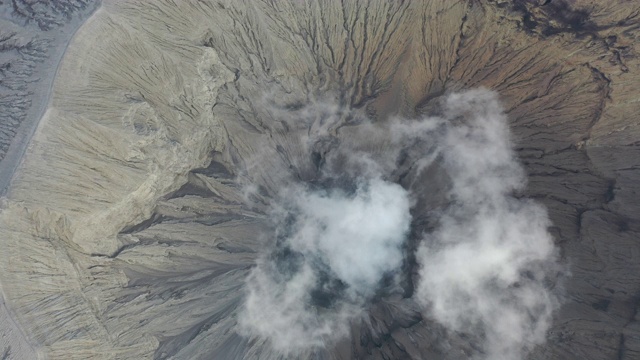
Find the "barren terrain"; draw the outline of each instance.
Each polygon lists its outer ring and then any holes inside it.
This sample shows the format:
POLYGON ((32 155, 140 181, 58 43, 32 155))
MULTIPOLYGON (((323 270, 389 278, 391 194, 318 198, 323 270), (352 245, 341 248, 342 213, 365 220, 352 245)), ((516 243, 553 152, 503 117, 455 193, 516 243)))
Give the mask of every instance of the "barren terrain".
MULTIPOLYGON (((147 1, 105 0, 74 35, 56 71, 57 62, 76 27, 94 5, 44 10, 59 17, 36 13, 25 25, 7 3, 0 24, 0 185, 7 188, 0 215, 0 285, 8 313, 0 310, 0 355, 7 359, 40 357, 54 359, 276 359, 282 356, 264 340, 245 337, 236 330, 247 277, 266 245, 259 235, 270 232, 268 205, 289 181, 314 183, 321 164, 336 145, 354 139, 371 154, 383 154, 388 148, 384 139, 362 139, 359 117, 381 124, 397 117, 412 119, 440 113, 440 103, 452 92, 483 88, 495 91, 504 107, 516 153, 525 170, 528 186, 515 196, 538 201, 548 209, 553 239, 568 270, 545 285, 558 293, 561 303, 546 334, 546 342, 527 354, 531 359, 631 359, 640 358, 640 280, 640 109, 638 41, 640 34, 640 5, 633 1, 546 0, 420 1, 147 1), (327 126, 315 118, 295 128, 288 120, 305 117, 309 104, 330 104, 349 111, 327 126), (327 135, 310 150, 301 138, 320 130, 327 135)), ((484 353, 465 332, 448 332, 417 309, 408 295, 371 303, 369 322, 353 323, 349 338, 306 356, 330 359, 460 358, 484 353)), ((436 166, 425 175, 432 187, 416 188, 426 193, 444 191, 446 182, 436 166)), ((436 195, 419 198, 434 209, 445 202, 436 195)), ((410 189, 403 176, 421 178, 407 170, 395 182, 410 189)))

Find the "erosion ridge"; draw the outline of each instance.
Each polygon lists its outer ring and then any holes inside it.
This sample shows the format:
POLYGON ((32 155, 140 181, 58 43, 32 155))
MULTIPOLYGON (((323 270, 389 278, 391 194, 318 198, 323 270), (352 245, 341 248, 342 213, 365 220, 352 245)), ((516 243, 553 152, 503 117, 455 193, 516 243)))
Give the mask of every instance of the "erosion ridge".
MULTIPOLYGON (((279 358, 263 344, 234 334, 236 313, 242 302, 243 281, 264 244, 254 235, 269 228, 263 212, 290 165, 303 177, 314 169, 299 151, 301 138, 281 119, 316 101, 354 109, 355 117, 346 117, 328 132, 345 132, 363 116, 382 121, 393 116, 414 117, 438 111, 438 103, 447 93, 482 86, 496 91, 506 109, 517 153, 527 172, 529 186, 521 196, 536 199, 547 207, 553 225, 551 231, 572 274, 561 283, 564 303, 554 318, 546 344, 533 350, 529 358, 630 359, 640 356, 638 263, 640 224, 640 144, 637 37, 640 32, 640 6, 628 1, 461 1, 361 2, 179 1, 131 1, 105 1, 74 37, 57 72, 50 102, 8 191, 0 218, 0 281, 7 302, 33 347, 49 358, 279 358), (254 183, 260 190, 249 206, 243 184, 254 183)), ((330 353, 333 358, 385 358, 458 357, 478 350, 462 334, 451 334, 425 319, 405 300, 375 305, 372 327, 354 327, 352 336, 330 353)), ((28 108, 29 82, 31 73, 2 82, 17 93, 6 101, 13 110, 3 122, 3 145, 11 142, 28 108)), ((10 34, 3 37, 11 65, 46 57, 38 42, 19 42, 10 34)), ((31 26, 43 30, 59 25, 63 18, 33 12, 31 26)), ((329 142, 315 150, 320 155, 332 146, 329 142)), ((73 2, 59 9, 76 9, 73 2)))

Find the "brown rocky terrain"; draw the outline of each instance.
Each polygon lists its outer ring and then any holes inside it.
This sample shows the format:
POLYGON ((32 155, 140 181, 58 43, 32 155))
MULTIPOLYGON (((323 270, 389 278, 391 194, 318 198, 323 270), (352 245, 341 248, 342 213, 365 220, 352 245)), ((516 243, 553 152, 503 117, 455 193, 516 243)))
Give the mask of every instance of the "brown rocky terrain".
MULTIPOLYGON (((542 343, 526 355, 532 359, 640 359, 640 280, 640 94, 640 62, 636 45, 640 30, 640 4, 634 1, 555 0, 535 1, 464 0, 386 1, 115 1, 107 1, 78 29, 60 63, 45 113, 27 112, 35 92, 30 90, 32 76, 41 71, 37 62, 48 57, 40 40, 22 41, 2 26, 2 92, 0 122, 3 177, 12 177, 0 215, 0 285, 10 315, 0 312, 3 329, 0 350, 5 359, 38 357, 56 359, 272 359, 283 358, 266 341, 237 334, 237 316, 243 302, 245 279, 266 245, 258 235, 269 231, 268 204, 290 176, 309 183, 333 142, 306 149, 299 134, 325 129, 313 121, 307 127, 293 128, 284 119, 302 114, 309 103, 327 103, 350 110, 327 128, 328 140, 358 138, 358 115, 382 124, 393 117, 414 118, 439 112, 439 103, 451 92, 483 87, 497 92, 507 115, 517 156, 527 173, 527 188, 516 197, 534 199, 548 208, 552 234, 566 271, 547 284, 562 300, 542 343), (39 122, 33 136, 14 137, 18 128, 29 116, 39 122), (13 140, 16 155, 5 156, 13 140), (257 190, 247 197, 247 183, 257 190)), ((331 359, 465 358, 484 353, 469 333, 449 332, 416 309, 409 296, 385 298, 370 305, 371 322, 353 323, 348 339, 304 356, 331 359)), ((44 30, 64 23, 66 9, 84 8, 85 2, 31 11, 31 26, 44 30)), ((371 153, 384 152, 384 146, 370 142, 371 153)), ((432 182, 443 183, 436 168, 432 182)), ((447 187, 433 184, 433 193, 447 187)), ((445 201, 435 196, 424 201, 445 201)))

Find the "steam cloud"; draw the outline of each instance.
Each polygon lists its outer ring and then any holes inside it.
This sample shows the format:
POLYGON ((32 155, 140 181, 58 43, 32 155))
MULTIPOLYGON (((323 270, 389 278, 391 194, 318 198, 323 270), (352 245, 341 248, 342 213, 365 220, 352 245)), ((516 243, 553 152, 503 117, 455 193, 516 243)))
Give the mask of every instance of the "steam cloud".
POLYGON ((415 235, 418 244, 415 259, 419 267, 419 278, 411 297, 422 307, 425 321, 435 321, 455 332, 470 332, 482 339, 484 356, 491 359, 518 359, 537 344, 543 343, 553 310, 557 307, 556 298, 545 283, 557 268, 556 251, 547 229, 550 224, 544 208, 530 200, 514 197, 525 185, 525 176, 513 152, 506 118, 495 93, 479 89, 450 95, 442 101, 440 115, 415 121, 395 120, 382 124, 362 123, 357 125, 359 136, 345 137, 327 153, 318 180, 310 183, 287 184, 272 205, 271 217, 274 222, 274 246, 260 260, 247 279, 247 299, 239 320, 243 333, 270 341, 276 351, 289 355, 324 347, 348 335, 350 323, 366 316, 366 307, 379 296, 399 290, 410 238, 415 235), (446 204, 428 212, 436 228, 411 236, 412 214, 423 212, 416 191, 438 191, 428 186, 401 186, 397 184, 400 159, 415 154, 408 171, 413 171, 415 181, 429 182, 422 174, 432 167, 439 167, 450 180, 446 193, 446 204))
POLYGON ((307 191, 298 188, 288 195, 288 210, 280 209, 281 225, 278 235, 282 237, 281 252, 273 254, 260 262, 249 278, 249 293, 244 320, 248 326, 261 335, 272 339, 274 347, 286 353, 311 347, 324 345, 324 341, 346 334, 348 321, 358 315, 364 300, 370 297, 384 274, 396 270, 403 260, 400 248, 410 227, 410 204, 408 193, 398 185, 377 179, 373 179, 359 184, 354 194, 349 195, 340 190, 322 191, 307 191), (290 218, 293 212, 295 219, 290 218))
POLYGON ((516 161, 511 147, 506 119, 495 96, 485 91, 473 91, 467 93, 450 95, 446 101, 447 117, 452 119, 471 112, 473 119, 469 124, 449 127, 442 142, 440 150, 445 167, 452 180, 452 187, 449 194, 451 202, 439 219, 440 225, 433 233, 425 235, 418 253, 421 279, 417 292, 419 301, 428 308, 435 319, 455 331, 473 328, 486 334, 487 357, 491 359, 516 359, 522 357, 522 351, 544 342, 552 311, 556 306, 555 297, 542 285, 556 255, 552 239, 547 230, 550 224, 546 212, 540 205, 528 200, 514 198, 512 194, 525 186, 525 176, 516 161))

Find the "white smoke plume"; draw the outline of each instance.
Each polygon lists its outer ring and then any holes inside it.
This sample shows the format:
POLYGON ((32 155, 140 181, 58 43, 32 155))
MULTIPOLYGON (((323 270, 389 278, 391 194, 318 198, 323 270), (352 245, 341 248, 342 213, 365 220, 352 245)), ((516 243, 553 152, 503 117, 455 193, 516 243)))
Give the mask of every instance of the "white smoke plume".
POLYGON ((275 224, 274 249, 260 259, 247 280, 247 300, 238 320, 245 335, 266 339, 277 352, 289 355, 327 346, 349 333, 349 324, 362 316, 384 278, 394 284, 401 271, 412 222, 411 213, 424 211, 416 207, 418 194, 395 183, 392 176, 401 152, 415 151, 411 144, 424 143, 411 171, 421 173, 436 163, 451 181, 446 190, 447 205, 428 212, 437 225, 435 230, 420 235, 416 259, 420 268, 419 277, 413 297, 423 308, 425 319, 438 322, 451 331, 472 333, 483 341, 483 357, 490 359, 519 359, 534 346, 543 342, 557 301, 544 281, 556 268, 556 251, 547 229, 550 224, 544 207, 515 195, 525 188, 526 179, 513 151, 506 117, 494 92, 479 89, 450 95, 443 100, 441 115, 416 121, 396 120, 380 124, 360 124, 355 127, 360 135, 341 138, 341 144, 328 155, 324 176, 333 180, 323 187, 287 183, 272 207, 271 216, 275 224))
POLYGON ((467 331, 471 329, 485 334, 485 349, 487 359, 518 359, 533 346, 544 342, 552 311, 557 307, 556 299, 543 285, 548 272, 554 270, 556 254, 552 239, 547 230, 550 223, 543 207, 531 201, 514 197, 514 192, 523 190, 526 181, 522 168, 518 165, 510 142, 507 121, 495 94, 483 89, 448 96, 445 106, 445 117, 451 119, 462 117, 468 120, 463 124, 449 126, 440 146, 444 167, 453 181, 449 192, 450 204, 441 215, 438 228, 432 233, 425 235, 417 255, 421 268, 421 278, 417 293, 418 299, 435 319, 455 331, 467 331))
POLYGON ((256 334, 271 339, 273 347, 284 353, 296 352, 313 347, 319 347, 346 334, 348 321, 358 316, 363 302, 371 296, 384 274, 399 269, 403 260, 401 245, 405 240, 410 227, 410 202, 408 192, 398 185, 378 179, 362 179, 352 195, 340 190, 312 191, 302 188, 296 188, 285 195, 286 207, 277 209, 274 217, 279 218, 280 231, 285 232, 282 246, 287 248, 285 253, 278 255, 291 258, 283 259, 263 258, 248 279, 249 294, 241 324, 256 334), (312 296, 320 298, 338 296, 334 303, 328 304, 314 304, 312 296), (329 276, 339 281, 323 280, 321 276, 329 276), (295 214, 295 219, 290 219, 290 214, 295 214))

